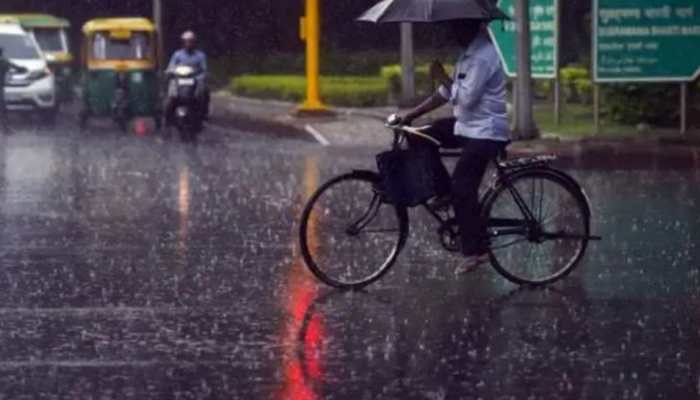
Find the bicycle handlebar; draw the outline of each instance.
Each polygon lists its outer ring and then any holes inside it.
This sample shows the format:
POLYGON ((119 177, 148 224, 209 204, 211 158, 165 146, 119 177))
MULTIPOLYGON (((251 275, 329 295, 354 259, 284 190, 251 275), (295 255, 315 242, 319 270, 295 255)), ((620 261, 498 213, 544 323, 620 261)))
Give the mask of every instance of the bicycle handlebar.
POLYGON ((400 131, 406 134, 413 135, 425 140, 427 140, 438 146, 441 146, 441 142, 434 138, 424 133, 423 131, 431 127, 428 125, 420 127, 412 127, 405 125, 394 125, 386 124, 387 128, 391 129, 395 131, 400 131))
MULTIPOLYGON (((441 148, 442 144, 439 140, 423 132, 432 126, 428 125, 417 127, 413 127, 403 124, 401 120, 394 115, 392 115, 385 123, 385 127, 394 131, 395 137, 395 143, 399 142, 400 134, 407 135, 412 135, 428 141, 441 148)), ((442 152, 441 155, 448 157, 458 157, 462 152, 442 152)), ((507 159, 507 153, 505 148, 498 158, 507 159)))

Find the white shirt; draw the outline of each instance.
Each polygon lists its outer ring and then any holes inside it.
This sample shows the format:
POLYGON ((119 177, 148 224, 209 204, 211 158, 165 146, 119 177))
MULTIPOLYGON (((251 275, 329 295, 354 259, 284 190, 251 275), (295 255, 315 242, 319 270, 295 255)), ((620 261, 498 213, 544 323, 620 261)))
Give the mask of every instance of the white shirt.
POLYGON ((501 60, 494 46, 491 42, 486 32, 481 32, 459 59, 455 67, 454 83, 450 89, 443 86, 439 89, 440 95, 452 104, 457 122, 455 128, 455 135, 476 139, 484 139, 500 141, 510 141, 510 131, 507 113, 506 98, 506 79, 501 60))

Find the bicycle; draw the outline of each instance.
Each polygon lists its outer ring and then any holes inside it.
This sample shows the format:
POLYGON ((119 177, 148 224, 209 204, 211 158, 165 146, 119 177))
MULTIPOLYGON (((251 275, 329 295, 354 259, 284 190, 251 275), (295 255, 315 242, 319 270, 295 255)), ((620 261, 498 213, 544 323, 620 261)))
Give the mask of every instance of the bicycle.
MULTIPOLYGON (((505 153, 494 161, 496 168, 495 181, 481 198, 481 215, 487 226, 490 262, 496 271, 515 284, 546 285, 565 278, 577 267, 585 254, 590 241, 602 239, 591 234, 591 207, 586 193, 573 177, 551 166, 557 157, 547 155, 509 160, 505 153)), ((396 204, 387 193, 380 173, 367 170, 356 170, 332 179, 320 187, 311 197, 302 214, 300 228, 300 250, 308 268, 323 283, 339 289, 361 289, 379 280, 391 269, 406 244, 409 232, 408 207, 396 204), (331 231, 321 230, 327 227, 335 229, 331 231)), ((451 213, 433 209, 426 200, 419 204, 437 221, 440 242, 445 251, 459 252, 459 228, 451 213)), ((439 144, 437 140, 424 133, 425 128, 416 128, 388 122, 386 126, 394 132, 393 150, 405 148, 409 134, 439 144)), ((458 152, 440 151, 443 158, 460 157, 458 152)))

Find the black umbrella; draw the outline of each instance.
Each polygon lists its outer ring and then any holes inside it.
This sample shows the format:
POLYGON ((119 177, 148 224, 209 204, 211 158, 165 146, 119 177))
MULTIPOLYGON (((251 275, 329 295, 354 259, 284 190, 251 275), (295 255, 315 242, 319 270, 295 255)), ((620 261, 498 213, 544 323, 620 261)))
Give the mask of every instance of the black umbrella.
POLYGON ((412 22, 436 22, 467 19, 481 20, 510 19, 507 15, 496 6, 493 0, 384 0, 367 10, 357 21, 379 23, 412 22))

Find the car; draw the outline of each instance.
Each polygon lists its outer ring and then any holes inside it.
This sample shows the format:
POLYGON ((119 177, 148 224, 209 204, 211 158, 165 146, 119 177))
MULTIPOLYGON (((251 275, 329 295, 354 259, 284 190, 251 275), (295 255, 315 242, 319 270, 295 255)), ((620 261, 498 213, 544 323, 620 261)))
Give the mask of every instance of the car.
POLYGON ((74 71, 72 67, 73 57, 69 46, 68 31, 71 26, 67 19, 46 14, 5 14, 0 16, 0 20, 5 19, 16 20, 27 33, 32 36, 45 56, 48 64, 55 76, 58 100, 60 103, 71 102, 74 96, 74 71))
POLYGON ((35 39, 22 28, 18 21, 10 19, 0 20, 0 48, 3 48, 5 57, 15 64, 26 68, 27 72, 10 72, 6 78, 5 87, 5 100, 7 109, 11 111, 39 111, 44 119, 48 122, 53 122, 58 112, 58 107, 55 78, 48 64, 35 39))

